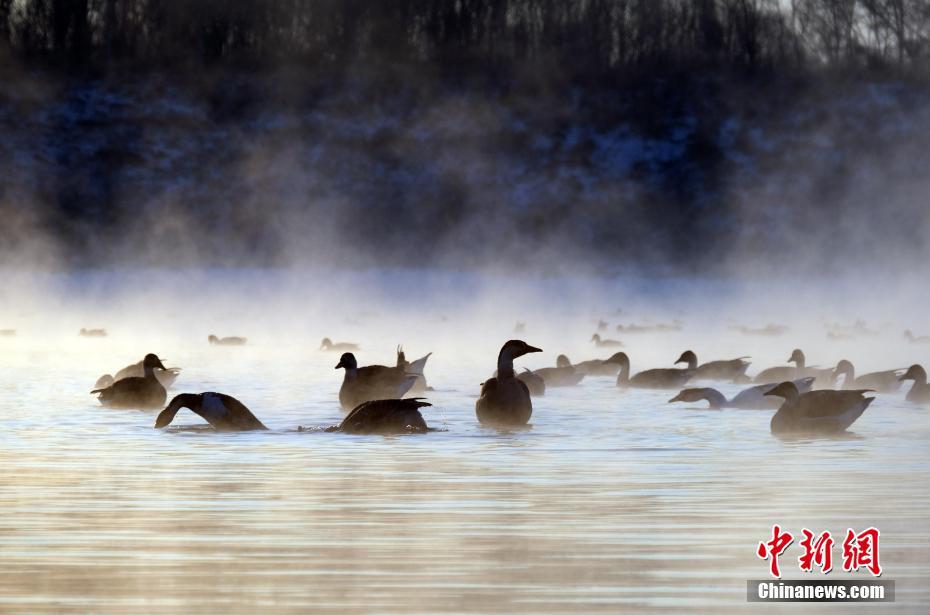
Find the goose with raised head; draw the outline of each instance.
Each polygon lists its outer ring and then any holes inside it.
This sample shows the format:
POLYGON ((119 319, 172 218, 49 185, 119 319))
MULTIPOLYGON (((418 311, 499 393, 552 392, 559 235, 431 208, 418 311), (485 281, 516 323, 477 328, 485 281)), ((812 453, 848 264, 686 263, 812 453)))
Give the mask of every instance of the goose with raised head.
POLYGON ((501 347, 497 362, 497 376, 486 380, 481 386, 481 392, 476 404, 476 414, 479 421, 483 424, 510 426, 526 425, 532 414, 532 403, 527 385, 516 377, 513 366, 513 360, 526 354, 543 351, 520 340, 510 340, 501 347))
POLYGON ((583 379, 585 374, 576 370, 567 356, 563 354, 557 357, 556 363, 556 367, 542 368, 533 370, 534 374, 540 377, 544 380, 547 387, 565 387, 578 385, 583 379))
POLYGON ((429 353, 422 357, 412 362, 407 361, 403 347, 397 346, 397 356, 396 367, 408 374, 413 374, 417 376, 417 380, 407 394, 414 396, 433 390, 427 384, 424 373, 426 363, 432 353, 429 353))
POLYGON ((233 397, 225 394, 212 392, 205 392, 197 394, 186 393, 175 396, 168 405, 157 417, 154 427, 158 429, 168 426, 182 408, 186 408, 200 416, 218 431, 235 431, 264 430, 268 428, 241 402, 233 397))
POLYGON ((137 408, 144 409, 161 407, 165 404, 166 396, 166 391, 155 375, 155 369, 166 369, 157 355, 149 353, 143 360, 143 377, 131 377, 116 381, 111 386, 92 390, 90 394, 97 394, 101 404, 108 407, 121 408, 137 408))
POLYGON ((690 350, 686 350, 674 364, 686 363, 689 369, 693 370, 692 380, 723 380, 734 381, 743 379, 750 362, 745 361, 746 357, 741 357, 730 360, 718 360, 705 363, 699 365, 696 354, 690 350))
POLYGON ((612 339, 602 339, 599 333, 594 333, 590 341, 594 343, 597 348, 612 348, 623 347, 624 345, 621 341, 612 339))
POLYGON ((764 394, 770 396, 783 398, 783 402, 771 420, 770 426, 772 434, 830 434, 843 432, 856 421, 876 398, 863 396, 871 390, 866 389, 845 391, 823 390, 800 393, 794 382, 782 382, 764 394))
POLYGON ((422 398, 410 398, 408 399, 386 399, 367 401, 354 408, 344 419, 338 427, 326 431, 339 431, 352 434, 376 434, 387 435, 407 433, 426 433, 429 429, 419 409, 432 406, 422 398))
POLYGON ((403 369, 378 365, 359 367, 355 356, 351 353, 344 353, 335 369, 343 368, 345 373, 339 394, 340 404, 344 410, 349 411, 367 401, 386 399, 400 399, 413 387, 417 378, 417 374, 407 374, 403 369))
MULTIPOLYGON (((782 404, 778 399, 764 395, 773 388, 771 384, 754 385, 742 391, 729 400, 718 390, 711 388, 692 388, 684 389, 667 403, 682 402, 697 402, 703 400, 708 401, 711 409, 731 408, 738 409, 776 409, 782 404)), ((809 392, 814 380, 813 376, 792 381, 801 393, 809 392)))
POLYGON ((319 349, 324 351, 343 352, 352 352, 360 350, 359 344, 345 342, 335 343, 329 338, 325 337, 322 341, 319 349))
POLYGON ((584 374, 588 376, 603 376, 616 377, 620 371, 623 361, 621 356, 625 356, 623 352, 617 352, 607 359, 603 360, 596 359, 581 362, 574 365, 576 371, 584 374))
POLYGON ((834 383, 840 375, 845 376, 840 389, 849 390, 870 389, 880 393, 892 393, 898 391, 902 385, 898 377, 901 370, 888 370, 864 374, 856 377, 854 365, 848 360, 844 359, 838 362, 833 374, 834 383))
MULTIPOLYGON (((113 375, 105 374, 98 379, 95 385, 95 389, 107 388, 116 382, 127 378, 144 376, 143 359, 137 362, 129 365, 119 370, 113 375)), ((171 368, 160 369, 155 371, 155 376, 166 390, 170 389, 178 378, 181 370, 180 368, 173 367, 171 368)))
POLYGON ((913 364, 899 379, 900 381, 913 380, 914 383, 906 396, 907 401, 915 403, 930 403, 930 386, 927 382, 927 374, 923 367, 918 364, 913 364))
POLYGON ((815 376, 815 387, 830 387, 833 383, 833 369, 810 367, 806 366, 806 357, 801 349, 795 348, 787 361, 795 363, 795 367, 787 366, 776 367, 765 369, 756 376, 753 381, 760 384, 774 384, 799 378, 815 376))
POLYGON ((689 369, 667 368, 660 368, 645 370, 630 377, 630 359, 625 353, 619 353, 620 370, 616 382, 618 387, 657 389, 681 389, 690 379, 693 372, 689 369))
POLYGON ((238 336, 219 337, 212 334, 208 336, 208 341, 211 345, 228 346, 244 346, 247 342, 247 338, 238 336))

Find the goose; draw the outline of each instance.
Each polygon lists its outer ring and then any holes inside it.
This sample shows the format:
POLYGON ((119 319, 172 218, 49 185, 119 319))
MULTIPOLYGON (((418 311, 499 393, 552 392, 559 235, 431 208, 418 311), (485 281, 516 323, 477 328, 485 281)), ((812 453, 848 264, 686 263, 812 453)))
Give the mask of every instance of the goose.
POLYGON ((926 344, 930 343, 930 336, 915 336, 911 330, 907 330, 904 332, 904 336, 907 341, 912 344, 926 344))
POLYGON ((350 412, 338 427, 326 431, 339 431, 351 434, 378 434, 425 433, 429 430, 419 408, 432 406, 422 398, 411 398, 409 399, 386 399, 367 401, 359 405, 350 412))
POLYGON ((532 414, 532 404, 528 387, 525 383, 515 377, 513 366, 514 359, 529 353, 542 352, 539 348, 534 347, 521 340, 509 340, 502 347, 499 353, 497 365, 497 376, 486 380, 481 386, 481 392, 476 404, 476 414, 480 423, 502 425, 526 425, 532 414))
POLYGON ((208 341, 211 345, 230 346, 241 346, 247 344, 247 338, 236 336, 229 336, 220 338, 212 334, 208 336, 208 341))
POLYGON ((670 324, 661 323, 654 325, 640 325, 634 324, 628 325, 618 324, 615 329, 619 333, 650 333, 667 332, 680 331, 682 327, 681 323, 677 320, 670 324))
POLYGON ((426 363, 432 353, 429 353, 419 359, 412 362, 407 361, 402 347, 398 345, 396 367, 403 370, 406 374, 413 374, 417 376, 417 380, 408 393, 410 395, 418 395, 425 392, 434 390, 426 384, 424 372, 426 363))
POLYGON ((351 352, 360 350, 359 344, 341 342, 343 343, 334 343, 329 337, 324 337, 321 343, 320 350, 339 352, 351 352))
MULTIPOLYGON (((729 401, 719 390, 711 388, 692 388, 684 389, 667 403, 682 402, 695 402, 706 399, 710 404, 711 409, 731 408, 742 409, 777 409, 781 403, 776 398, 766 397, 765 393, 772 389, 772 384, 763 384, 751 387, 740 392, 729 401)), ((815 379, 811 376, 793 381, 800 393, 805 393, 809 391, 815 379)))
POLYGON ((608 329, 609 323, 603 320, 603 319, 599 319, 597 325, 597 331, 600 332, 606 332, 608 329))
POLYGON ((155 375, 155 368, 166 369, 157 355, 149 353, 143 360, 143 369, 144 375, 140 377, 131 377, 116 381, 110 387, 92 390, 90 394, 99 394, 98 398, 101 404, 108 407, 121 408, 157 408, 165 405, 166 395, 165 389, 157 379, 155 375))
POLYGON ((869 389, 844 391, 824 390, 801 393, 793 382, 782 382, 764 394, 769 396, 780 397, 785 400, 771 419, 770 427, 773 434, 799 433, 826 434, 844 432, 869 406, 876 398, 863 396, 869 389))
POLYGON ((734 381, 743 378, 750 363, 744 360, 749 357, 742 357, 730 360, 717 360, 698 365, 697 355, 691 350, 686 350, 674 364, 686 363, 693 372, 692 379, 697 380, 729 380, 734 381))
POLYGON ((0 337, 12 337, 16 336, 17 331, 14 329, 0 329, 0 337))
POLYGON ((218 431, 233 431, 266 430, 266 426, 243 404, 233 397, 225 394, 212 392, 207 392, 196 394, 186 393, 175 396, 164 410, 157 416, 154 428, 159 429, 167 426, 172 422, 179 410, 186 407, 200 416, 218 431))
POLYGON ((575 370, 588 376, 605 376, 616 377, 621 367, 622 363, 621 355, 625 354, 621 352, 617 352, 604 361, 599 359, 584 361, 574 365, 575 370))
POLYGON ((85 337, 106 337, 107 333, 105 329, 89 329, 81 328, 78 336, 85 337))
POLYGON ((514 333, 525 333, 526 327, 525 323, 520 321, 519 321, 515 323, 514 329, 514 333))
POLYGON ((618 387, 646 388, 651 389, 681 389, 690 378, 693 372, 691 369, 663 368, 646 370, 630 377, 630 362, 628 356, 624 353, 620 353, 618 360, 621 366, 616 383, 618 387))
POLYGON ((795 348, 787 362, 794 362, 797 367, 784 366, 765 369, 754 378, 754 383, 765 384, 775 384, 797 378, 812 376, 816 378, 815 385, 823 387, 833 386, 833 369, 806 367, 806 358, 802 350, 795 348))
POLYGON ((914 384, 905 397, 907 401, 917 403, 930 403, 930 386, 927 382, 927 376, 926 372, 922 366, 918 364, 914 364, 898 379, 902 381, 907 380, 914 380, 914 384))
POLYGON ((624 345, 621 341, 617 340, 609 339, 602 339, 598 333, 595 333, 592 337, 590 341, 595 343, 596 347, 600 348, 623 347, 624 345))
POLYGON ((527 368, 522 372, 516 378, 525 384, 531 396, 536 397, 545 395, 546 387, 546 383, 545 379, 527 368))
MULTIPOLYGON (((95 385, 95 389, 107 388, 116 382, 131 377, 144 377, 144 372, 143 365, 144 359, 118 370, 115 375, 105 374, 98 379, 95 385)), ((181 372, 180 368, 168 368, 154 372, 155 376, 166 390, 172 387, 181 372)))
POLYGON ((533 373, 543 379, 547 387, 560 387, 575 386, 579 384, 586 374, 577 371, 565 354, 557 356, 556 367, 544 368, 533 370, 533 373))
POLYGON ((417 379, 417 374, 407 374, 403 369, 378 365, 367 366, 359 368, 355 356, 351 353, 344 353, 335 369, 345 368, 345 374, 339 393, 339 398, 342 408, 347 411, 352 410, 364 402, 374 400, 402 398, 414 385, 417 379))
POLYGON ((871 389, 880 393, 892 393, 899 390, 901 385, 898 375, 899 370, 891 370, 869 373, 856 377, 854 365, 849 361, 845 359, 838 362, 833 374, 834 383, 839 375, 845 375, 841 389, 846 390, 871 389))
POLYGON ((758 328, 753 328, 741 325, 730 326, 730 329, 735 330, 747 336, 774 337, 782 336, 789 328, 783 325, 771 324, 758 328))

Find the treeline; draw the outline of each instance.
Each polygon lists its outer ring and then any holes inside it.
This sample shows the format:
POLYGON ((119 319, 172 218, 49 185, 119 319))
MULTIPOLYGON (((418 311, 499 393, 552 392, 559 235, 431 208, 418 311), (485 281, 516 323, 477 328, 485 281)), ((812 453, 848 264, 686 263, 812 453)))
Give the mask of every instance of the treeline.
POLYGON ((528 64, 595 76, 626 69, 712 67, 764 70, 826 65, 848 68, 920 68, 930 54, 930 0, 0 0, 0 55, 19 61, 67 67, 124 64, 154 67, 221 64, 263 66, 286 63, 341 67, 367 63, 426 64, 457 70, 506 68, 528 64))

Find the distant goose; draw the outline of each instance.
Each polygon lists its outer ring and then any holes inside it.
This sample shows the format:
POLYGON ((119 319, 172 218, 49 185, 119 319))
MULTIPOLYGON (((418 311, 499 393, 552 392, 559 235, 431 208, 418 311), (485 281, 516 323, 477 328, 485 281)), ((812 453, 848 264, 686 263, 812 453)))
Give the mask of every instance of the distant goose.
POLYGON ((143 376, 126 378, 118 381, 106 388, 93 390, 90 394, 99 394, 98 398, 101 404, 108 407, 121 408, 157 408, 165 405, 166 395, 165 389, 155 377, 155 368, 166 369, 160 359, 154 354, 147 354, 143 361, 143 376))
POLYGON ((609 323, 601 319, 601 320, 598 321, 597 326, 597 331, 600 332, 606 332, 608 328, 609 324, 609 323))
POLYGON ((910 343, 915 344, 930 344, 930 336, 915 336, 911 330, 905 330, 904 335, 905 339, 910 343))
POLYGON ((180 394, 174 397, 169 404, 158 416, 155 423, 155 429, 164 428, 171 423, 180 409, 187 408, 200 416, 218 431, 234 431, 263 430, 268 429, 252 413, 246 406, 233 397, 220 393, 207 392, 198 394, 180 394))
POLYGON ((531 396, 535 397, 544 396, 546 389, 546 382, 544 378, 531 371, 527 368, 524 368, 524 372, 520 373, 516 378, 525 384, 531 396))
MULTIPOLYGON (((782 404, 777 399, 764 395, 773 388, 771 384, 762 384, 745 389, 729 400, 720 392, 712 388, 690 388, 682 390, 667 403, 682 402, 695 402, 703 400, 708 400, 711 409, 731 408, 742 409, 776 409, 782 404)), ((800 393, 805 393, 809 391, 814 380, 813 376, 793 381, 800 393)))
POLYGON ((844 378, 841 389, 847 390, 870 389, 880 393, 892 393, 898 391, 902 385, 898 375, 899 370, 891 370, 869 373, 856 377, 854 365, 849 361, 844 359, 837 363, 833 376, 834 383, 838 377, 843 374, 844 378))
POLYGON ((360 349, 358 344, 352 343, 333 343, 330 338, 326 337, 321 342, 320 350, 340 352, 350 351, 357 351, 360 349))
POLYGON ((412 362, 407 361, 402 347, 398 346, 396 367, 403 370, 406 374, 413 374, 417 376, 417 380, 407 394, 412 395, 418 395, 428 391, 432 391, 432 388, 428 386, 425 377, 424 372, 427 361, 432 353, 429 353, 419 359, 412 362))
POLYGON ((581 362, 574 365, 575 369, 579 372, 589 376, 603 376, 616 377, 620 371, 623 361, 621 356, 625 356, 623 352, 618 352, 605 360, 590 360, 581 362))
POLYGON ((616 326, 616 331, 619 333, 638 334, 643 333, 654 333, 680 331, 682 327, 681 323, 677 320, 668 325, 663 323, 652 325, 636 325, 638 324, 626 325, 620 324, 616 326))
POLYGON ((918 364, 914 364, 900 377, 900 381, 911 380, 915 381, 913 385, 906 395, 906 400, 915 403, 930 403, 930 385, 927 384, 927 374, 923 367, 918 364))
POLYGON ((388 399, 400 399, 413 387, 417 379, 417 374, 407 374, 403 369, 378 365, 367 366, 359 368, 355 356, 351 353, 344 353, 335 369, 345 368, 345 373, 339 394, 340 403, 343 409, 348 411, 354 409, 361 404, 368 401, 388 399))
POLYGON ((675 363, 686 363, 693 372, 692 380, 724 380, 733 381, 743 378, 750 363, 744 360, 749 357, 742 357, 730 360, 720 360, 699 364, 696 354, 690 350, 686 350, 675 363))
POLYGON ((595 333, 592 337, 590 341, 595 343, 596 347, 601 348, 611 348, 622 347, 624 346, 622 342, 618 340, 608 339, 602 339, 598 333, 595 333))
POLYGON ((510 425, 525 425, 532 415, 532 404, 528 387, 525 383, 516 378, 513 367, 513 360, 528 353, 541 352, 541 349, 529 345, 521 340, 510 340, 501 347, 497 363, 497 377, 491 378, 482 383, 481 393, 476 403, 476 412, 478 420, 483 424, 510 425))
POLYGON ((730 328, 748 336, 773 337, 779 337, 788 331, 788 327, 781 325, 773 324, 769 324, 760 328, 753 328, 740 325, 730 327, 730 328))
POLYGON ((577 371, 565 354, 557 356, 556 367, 544 368, 533 370, 533 373, 543 379, 547 387, 562 387, 575 386, 581 382, 585 374, 577 371))
POLYGON ((651 389, 681 389, 691 377, 693 370, 687 369, 661 368, 642 371, 630 378, 630 362, 628 356, 624 353, 620 353, 619 359, 621 366, 616 383, 618 387, 646 388, 651 389))
POLYGON ((526 329, 526 326, 524 322, 521 322, 517 321, 514 327, 514 333, 524 333, 526 329))
POLYGON ((16 336, 16 332, 17 333, 15 329, 4 329, 0 330, 0 337, 11 337, 16 336))
POLYGON ((828 368, 807 367, 805 354, 799 349, 794 349, 787 362, 795 362, 796 367, 785 366, 765 369, 754 378, 754 382, 762 384, 769 383, 774 384, 798 378, 812 376, 816 378, 815 386, 830 387, 833 383, 833 370, 828 368))
MULTIPOLYGON (((143 364, 144 358, 136 363, 127 366, 119 370, 115 375, 105 374, 98 379, 95 385, 95 389, 107 388, 115 382, 132 377, 144 377, 144 371, 143 364)), ((154 375, 166 390, 172 387, 179 375, 182 369, 174 367, 156 371, 154 375)))
POLYGON ((106 337, 107 333, 105 329, 89 329, 81 328, 78 336, 87 337, 106 337))
POLYGON ((772 434, 804 433, 817 434, 839 433, 846 430, 867 408, 874 401, 875 397, 863 397, 870 390, 858 390, 844 391, 824 390, 801 393, 793 382, 783 382, 766 393, 766 395, 780 397, 785 400, 773 417, 770 425, 772 434))
POLYGON ((212 334, 208 336, 208 340, 211 345, 230 346, 241 346, 247 344, 247 338, 236 336, 229 336, 220 338, 212 334))
POLYGON ((327 431, 340 431, 352 434, 380 434, 425 433, 429 430, 419 408, 432 406, 421 398, 411 398, 409 399, 383 399, 364 402, 352 410, 337 428, 327 431))

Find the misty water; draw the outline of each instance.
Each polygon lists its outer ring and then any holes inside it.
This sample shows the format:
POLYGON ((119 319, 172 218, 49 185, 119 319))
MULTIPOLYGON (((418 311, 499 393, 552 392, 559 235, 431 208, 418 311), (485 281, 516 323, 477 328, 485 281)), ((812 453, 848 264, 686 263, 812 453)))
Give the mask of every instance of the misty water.
MULTIPOLYGON (((921 350, 904 344, 898 324, 880 325, 875 339, 827 343, 816 317, 776 339, 736 336, 719 304, 676 301, 669 287, 641 284, 635 300, 609 284, 582 292, 591 280, 547 280, 531 291, 494 279, 409 272, 301 280, 250 272, 177 279, 176 274, 71 275, 7 280, 3 314, 18 333, 0 340, 0 608, 5 612, 168 612, 185 609, 252 613, 267 608, 352 612, 738 612, 746 609, 746 579, 766 579, 769 565, 754 555, 775 522, 792 532, 880 528, 883 577, 897 582, 896 612, 925 612, 930 601, 930 466, 930 412, 904 401, 904 392, 880 396, 845 437, 781 440, 770 436, 770 411, 708 410, 705 404, 667 404, 674 392, 619 390, 612 377, 587 377, 579 387, 552 389, 536 400, 530 428, 508 432, 480 426, 473 410, 480 383, 493 372, 500 344, 517 336, 546 350, 516 363, 531 368, 552 365, 561 351, 577 361, 610 355, 587 341, 599 316, 615 323, 683 318, 682 332, 623 338, 636 370, 669 365, 687 347, 704 360, 752 354, 750 373, 785 362, 792 347, 803 346, 813 365, 850 357, 861 372, 918 362, 921 350), (357 436, 298 429, 339 423, 337 354, 317 350, 324 335, 361 344, 360 364, 393 363, 395 344, 404 343, 410 360, 432 351, 426 372, 432 391, 424 414, 434 433, 393 437, 357 436), (169 430, 153 430, 155 412, 103 409, 89 393, 97 377, 141 358, 153 351, 184 371, 170 394, 218 390, 238 397, 271 429, 258 433, 215 433, 186 410, 169 430), (243 348, 210 347, 209 333, 250 337, 243 348), (106 339, 77 338, 80 326, 108 327, 106 339), (526 333, 512 333, 517 318, 527 321, 526 333)), ((744 300, 712 283, 688 286, 673 285, 693 298, 727 296, 731 306, 744 300)), ((781 559, 785 578, 800 578, 797 541, 781 559)), ((781 606, 785 612, 847 612, 849 605, 781 606)), ((743 320, 759 326, 769 317, 760 306, 743 320)), ((730 395, 741 387, 725 383, 718 388, 730 395)), ((832 578, 872 578, 834 571, 832 578)))

